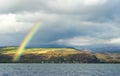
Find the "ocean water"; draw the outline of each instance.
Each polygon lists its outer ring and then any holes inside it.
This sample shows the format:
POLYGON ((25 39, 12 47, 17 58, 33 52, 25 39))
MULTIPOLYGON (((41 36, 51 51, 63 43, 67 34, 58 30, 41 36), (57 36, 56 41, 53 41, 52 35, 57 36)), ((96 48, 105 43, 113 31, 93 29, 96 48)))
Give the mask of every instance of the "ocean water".
POLYGON ((120 76, 120 64, 0 64, 0 76, 120 76))

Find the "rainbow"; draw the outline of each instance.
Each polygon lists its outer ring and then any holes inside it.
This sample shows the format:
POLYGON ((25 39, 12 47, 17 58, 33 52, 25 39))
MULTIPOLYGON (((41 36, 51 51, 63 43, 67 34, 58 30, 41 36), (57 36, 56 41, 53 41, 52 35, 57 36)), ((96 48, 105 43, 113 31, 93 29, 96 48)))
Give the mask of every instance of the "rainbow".
POLYGON ((39 28, 41 24, 41 21, 38 21, 33 27, 30 31, 26 36, 19 47, 18 48, 18 49, 13 58, 14 63, 15 62, 18 61, 23 53, 26 46, 30 41, 39 28))

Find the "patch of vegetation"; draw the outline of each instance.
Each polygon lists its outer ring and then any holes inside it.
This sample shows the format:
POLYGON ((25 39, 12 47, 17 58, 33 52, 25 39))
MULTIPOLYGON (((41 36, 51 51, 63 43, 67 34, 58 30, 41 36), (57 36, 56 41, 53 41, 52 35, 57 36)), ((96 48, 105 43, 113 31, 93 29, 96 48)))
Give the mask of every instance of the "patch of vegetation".
POLYGON ((106 54, 98 53, 96 54, 95 54, 98 59, 100 60, 100 63, 120 63, 120 59, 119 59, 115 56, 113 56, 113 53, 109 54, 106 54))
MULTIPOLYGON (((119 56, 115 57, 115 56, 110 54, 106 54, 98 53, 94 54, 87 52, 83 51, 79 51, 75 49, 69 48, 29 48, 25 49, 25 50, 23 54, 18 62, 19 63, 120 63, 120 58, 119 56)), ((17 50, 17 47, 6 47, 1 49, 0 50, 0 62, 7 63, 12 63, 12 61, 13 57, 17 50)))

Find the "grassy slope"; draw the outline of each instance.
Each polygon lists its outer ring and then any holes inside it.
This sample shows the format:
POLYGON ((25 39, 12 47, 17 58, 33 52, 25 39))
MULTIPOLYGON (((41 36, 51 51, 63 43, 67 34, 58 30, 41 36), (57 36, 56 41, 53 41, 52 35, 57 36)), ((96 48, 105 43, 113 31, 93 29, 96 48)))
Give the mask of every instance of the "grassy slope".
MULTIPOLYGON (((67 62, 71 63, 75 62, 88 63, 92 63, 101 62, 105 63, 103 62, 111 63, 120 62, 119 59, 120 58, 118 54, 116 58, 116 54, 112 55, 114 54, 105 54, 97 53, 93 55, 93 54, 86 52, 79 51, 71 48, 28 48, 26 49, 25 50, 19 62, 43 62, 41 61, 50 62, 57 62, 55 63, 62 62, 67 62)), ((1 48, 0 51, 0 62, 11 62, 13 57, 17 50, 17 48, 15 47, 7 47, 5 48, 1 48)))
MULTIPOLYGON (((56 53, 60 54, 58 53, 67 54, 81 53, 81 52, 74 49, 68 48, 28 48, 27 50, 26 48, 23 54, 24 55, 28 54, 32 54, 37 55, 45 53, 50 53, 51 51, 51 54, 54 53, 58 54, 56 53)), ((0 54, 9 55, 14 55, 16 53, 17 49, 18 48, 12 47, 6 47, 8 48, 3 48, 0 50, 0 54)))

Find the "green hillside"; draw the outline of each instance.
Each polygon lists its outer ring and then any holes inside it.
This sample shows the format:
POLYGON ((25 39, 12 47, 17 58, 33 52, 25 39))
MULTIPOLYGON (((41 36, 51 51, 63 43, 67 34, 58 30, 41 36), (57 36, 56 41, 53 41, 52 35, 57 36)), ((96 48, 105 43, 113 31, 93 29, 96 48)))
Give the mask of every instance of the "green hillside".
MULTIPOLYGON (((119 59, 113 55, 109 54, 102 54, 98 53, 94 54, 87 52, 80 51, 70 48, 29 48, 25 49, 25 50, 19 61, 16 62, 19 63, 119 63, 119 59)), ((0 51, 0 62, 3 63, 11 63, 9 62, 13 63, 12 58, 13 60, 13 57, 15 54, 17 50, 17 48, 15 47, 4 47, 6 48, 1 48, 0 51)))

